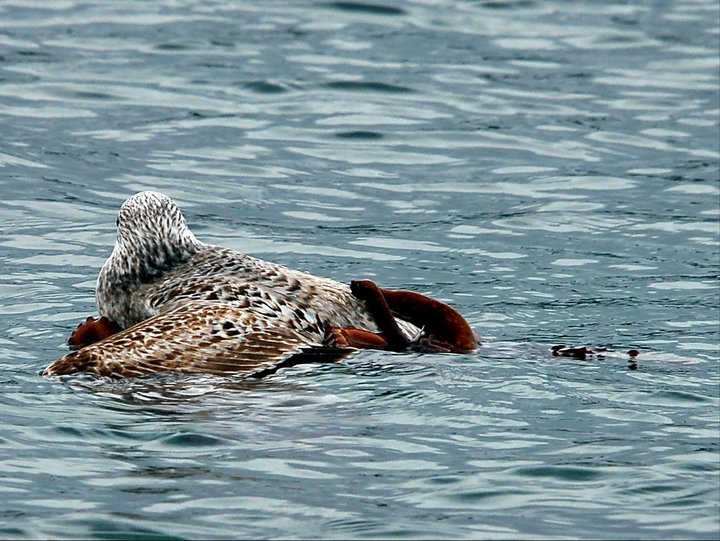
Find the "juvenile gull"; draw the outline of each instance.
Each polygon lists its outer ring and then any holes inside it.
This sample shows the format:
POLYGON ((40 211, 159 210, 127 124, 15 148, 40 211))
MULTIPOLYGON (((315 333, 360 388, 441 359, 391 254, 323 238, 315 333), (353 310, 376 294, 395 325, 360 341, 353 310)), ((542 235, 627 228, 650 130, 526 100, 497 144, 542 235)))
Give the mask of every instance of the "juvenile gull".
MULTIPOLYGON (((117 237, 113 252, 103 266, 98 277, 96 292, 100 315, 119 325, 120 332, 58 359, 44 370, 45 376, 87 372, 100 376, 127 377, 162 371, 221 374, 238 373, 250 375, 267 371, 313 347, 322 351, 324 337, 329 328, 355 328, 378 332, 376 322, 363 301, 354 296, 349 286, 339 282, 294 270, 221 247, 199 241, 189 228, 179 208, 170 198, 157 192, 145 191, 132 196, 121 206, 117 219, 117 237)), ((398 317, 397 324, 408 341, 420 335, 422 329, 398 317)))

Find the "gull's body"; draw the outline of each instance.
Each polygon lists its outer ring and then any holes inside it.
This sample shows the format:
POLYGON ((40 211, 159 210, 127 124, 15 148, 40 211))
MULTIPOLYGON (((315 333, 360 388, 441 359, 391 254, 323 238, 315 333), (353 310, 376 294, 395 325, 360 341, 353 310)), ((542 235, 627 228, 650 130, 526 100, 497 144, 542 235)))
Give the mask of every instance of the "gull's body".
MULTIPOLYGON (((118 212, 118 233, 114 250, 100 271, 96 292, 100 315, 118 323, 122 331, 55 361, 43 372, 48 375, 88 372, 103 376, 125 377, 160 371, 250 374, 267 371, 309 348, 321 347, 326 327, 354 327, 374 331, 377 327, 365 304, 354 296, 347 285, 287 268, 197 240, 188 227, 177 205, 166 196, 153 192, 141 192, 128 199, 118 212)), ((399 319, 400 327, 409 337, 420 332, 417 327, 399 319)))

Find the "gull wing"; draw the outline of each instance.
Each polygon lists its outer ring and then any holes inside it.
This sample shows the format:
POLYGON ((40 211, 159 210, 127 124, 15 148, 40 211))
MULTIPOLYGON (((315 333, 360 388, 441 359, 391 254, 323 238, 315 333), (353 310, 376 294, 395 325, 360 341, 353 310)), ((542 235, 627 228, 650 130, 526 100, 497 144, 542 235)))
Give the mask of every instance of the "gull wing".
POLYGON ((230 303, 211 303, 204 301, 187 303, 159 314, 107 338, 56 360, 43 371, 43 375, 60 375, 84 372, 107 377, 131 377, 157 372, 199 373, 225 375, 263 376, 282 367, 307 362, 331 362, 342 358, 353 350, 322 347, 316 335, 303 333, 285 326, 275 318, 265 318, 249 312, 242 305, 230 303))

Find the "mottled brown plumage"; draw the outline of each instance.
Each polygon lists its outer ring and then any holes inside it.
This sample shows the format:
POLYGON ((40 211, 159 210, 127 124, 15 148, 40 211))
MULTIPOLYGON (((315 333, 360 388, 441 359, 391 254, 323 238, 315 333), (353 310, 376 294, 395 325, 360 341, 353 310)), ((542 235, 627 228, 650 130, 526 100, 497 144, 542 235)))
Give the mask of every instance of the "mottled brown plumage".
MULTIPOLYGON (((141 192, 128 199, 118 212, 116 244, 111 255, 101 269, 97 285, 99 315, 119 324, 121 331, 59 359, 46 368, 43 374, 54 375, 87 372, 100 376, 125 377, 160 371, 252 374, 281 365, 298 355, 311 358, 314 349, 326 355, 323 342, 327 329, 333 327, 356 327, 375 332, 379 330, 364 302, 353 295, 348 285, 293 270, 227 249, 198 241, 188 227, 177 205, 170 198, 155 192, 141 192)), ((398 323, 409 340, 421 332, 415 325, 399 319, 398 323)))
POLYGON ((235 303, 217 303, 198 301, 190 301, 79 350, 69 354, 50 365, 45 371, 45 375, 58 375, 86 372, 109 377, 129 377, 162 371, 185 373, 204 373, 220 375, 239 373, 246 375, 268 371, 284 359, 289 359, 294 354, 307 353, 308 337, 283 325, 273 325, 249 312, 239 309, 235 303))

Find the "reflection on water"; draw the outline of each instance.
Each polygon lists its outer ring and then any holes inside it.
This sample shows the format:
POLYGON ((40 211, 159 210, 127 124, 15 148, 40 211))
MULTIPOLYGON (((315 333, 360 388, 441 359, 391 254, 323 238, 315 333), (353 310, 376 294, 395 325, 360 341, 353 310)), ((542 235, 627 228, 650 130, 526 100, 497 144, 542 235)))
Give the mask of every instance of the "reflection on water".
POLYGON ((292 2, 235 5, 220 2, 6 3, 0 6, 0 315, 0 367, 3 380, 0 473, 0 535, 11 538, 426 537, 439 538, 718 537, 718 473, 720 196, 717 2, 630 4, 538 2, 292 2), (341 281, 370 276, 386 286, 420 290, 458 306, 485 341, 475 356, 409 355, 364 352, 335 365, 295 367, 258 382, 204 377, 159 376, 112 383, 80 377, 60 381, 41 378, 36 372, 65 351, 65 340, 78 321, 95 311, 94 285, 99 267, 112 249, 116 209, 129 193, 157 189, 177 199, 200 238, 341 281), (584 361, 552 357, 547 348, 557 342, 607 345, 618 353, 584 361), (640 349, 637 369, 630 371, 625 350, 640 349))

